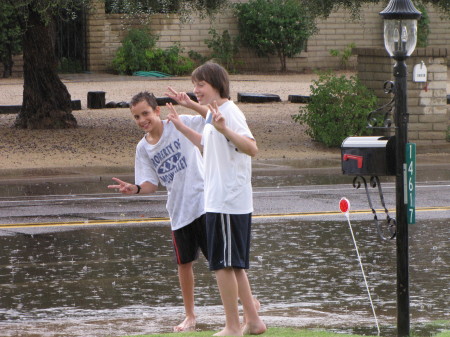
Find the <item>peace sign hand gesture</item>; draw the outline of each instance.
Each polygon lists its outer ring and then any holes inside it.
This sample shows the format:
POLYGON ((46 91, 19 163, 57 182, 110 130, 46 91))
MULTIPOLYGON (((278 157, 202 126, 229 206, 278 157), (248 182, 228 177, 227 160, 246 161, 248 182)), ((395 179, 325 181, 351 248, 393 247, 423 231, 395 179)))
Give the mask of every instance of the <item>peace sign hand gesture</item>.
POLYGON ((125 194, 136 194, 138 190, 138 188, 135 184, 131 184, 127 182, 121 180, 117 178, 113 178, 111 179, 118 183, 118 185, 108 185, 108 188, 111 189, 115 189, 119 191, 120 193, 125 194))
POLYGON ((192 106, 192 102, 193 102, 186 92, 178 92, 171 87, 169 86, 168 88, 169 92, 165 92, 165 95, 174 100, 180 105, 189 108, 193 107, 192 106))
POLYGON ((174 107, 172 103, 166 103, 166 107, 167 106, 169 110, 169 114, 167 116, 168 121, 173 123, 177 130, 182 131, 182 129, 184 125, 180 118, 179 119, 179 115, 174 107))
POLYGON ((215 128, 220 132, 223 133, 226 127, 225 120, 225 119, 221 113, 220 113, 217 101, 215 101, 211 104, 208 104, 208 107, 212 114, 212 123, 215 128))

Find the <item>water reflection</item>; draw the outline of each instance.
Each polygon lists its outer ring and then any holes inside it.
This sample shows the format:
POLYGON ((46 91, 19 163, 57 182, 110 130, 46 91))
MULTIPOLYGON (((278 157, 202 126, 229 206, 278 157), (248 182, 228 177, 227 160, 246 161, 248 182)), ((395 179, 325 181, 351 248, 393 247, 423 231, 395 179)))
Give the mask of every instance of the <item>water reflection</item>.
MULTIPOLYGON (((182 314, 182 304, 175 265, 172 260, 169 226, 154 225, 150 227, 120 228, 96 228, 42 235, 18 235, 0 238, 0 328, 3 336, 48 336, 119 335, 168 331, 182 314)), ((270 326, 283 325, 306 327, 337 327, 342 331, 363 331, 376 334, 369 302, 346 222, 339 219, 335 222, 279 221, 275 223, 261 220, 254 224, 252 268, 249 273, 254 291, 262 303, 262 315, 270 326)), ((445 220, 430 220, 411 226, 410 255, 411 309, 412 323, 443 319, 449 319, 448 276, 450 230, 445 220)), ((395 244, 381 242, 371 222, 354 222, 354 231, 372 294, 376 312, 385 335, 392 335, 396 316, 396 269, 395 244)), ((221 326, 223 317, 215 281, 202 258, 196 266, 196 302, 199 310, 201 327, 210 329, 221 326)))

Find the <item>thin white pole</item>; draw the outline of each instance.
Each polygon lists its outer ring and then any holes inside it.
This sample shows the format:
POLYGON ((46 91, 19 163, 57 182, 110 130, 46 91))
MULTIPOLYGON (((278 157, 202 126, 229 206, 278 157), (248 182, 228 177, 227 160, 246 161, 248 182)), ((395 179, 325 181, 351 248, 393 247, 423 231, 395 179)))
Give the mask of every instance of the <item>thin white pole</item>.
POLYGON ((357 245, 352 228, 349 217, 349 213, 347 211, 345 214, 347 218, 349 227, 353 241, 357 256, 361 270, 364 280, 368 295, 371 306, 375 320, 376 326, 377 326, 378 336, 380 336, 380 330, 378 321, 374 307, 370 291, 362 263, 357 245))
POLYGON ((376 325, 378 333, 378 336, 380 336, 380 330, 378 321, 374 307, 370 291, 362 263, 357 245, 356 241, 350 221, 349 213, 350 209, 350 203, 347 198, 342 197, 339 203, 339 207, 342 213, 346 216, 351 234, 356 252, 359 264, 361 269, 365 284, 369 299, 375 320, 376 325))

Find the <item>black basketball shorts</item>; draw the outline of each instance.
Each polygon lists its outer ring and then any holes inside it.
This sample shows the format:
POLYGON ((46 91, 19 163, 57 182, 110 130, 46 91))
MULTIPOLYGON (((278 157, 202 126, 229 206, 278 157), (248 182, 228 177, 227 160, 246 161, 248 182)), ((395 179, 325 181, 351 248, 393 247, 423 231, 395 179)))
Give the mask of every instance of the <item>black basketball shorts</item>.
POLYGON ((232 214, 212 213, 206 212, 206 224, 208 243, 208 248, 209 266, 210 270, 217 270, 229 267, 245 269, 249 269, 249 257, 251 230, 251 213, 247 214, 232 214))
POLYGON ((189 263, 198 259, 199 251, 200 249, 206 258, 208 257, 207 246, 207 238, 206 231, 205 214, 202 215, 191 223, 179 229, 172 232, 172 238, 176 263, 181 264, 189 263))

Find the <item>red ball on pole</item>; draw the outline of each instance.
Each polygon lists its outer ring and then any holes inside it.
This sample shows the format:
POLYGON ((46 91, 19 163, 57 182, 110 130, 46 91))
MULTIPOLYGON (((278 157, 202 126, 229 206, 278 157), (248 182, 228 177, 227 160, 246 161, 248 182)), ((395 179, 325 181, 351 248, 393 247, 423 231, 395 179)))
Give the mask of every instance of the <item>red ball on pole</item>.
POLYGON ((339 205, 340 211, 343 213, 348 213, 350 209, 350 202, 344 197, 340 199, 339 205))

